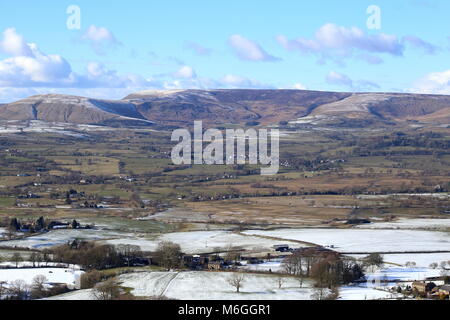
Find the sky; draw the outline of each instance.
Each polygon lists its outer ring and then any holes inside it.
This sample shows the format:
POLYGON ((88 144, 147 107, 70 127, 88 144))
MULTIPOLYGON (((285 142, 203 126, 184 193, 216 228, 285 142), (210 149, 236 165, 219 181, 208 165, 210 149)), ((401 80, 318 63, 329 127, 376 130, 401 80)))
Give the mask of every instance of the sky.
POLYGON ((273 89, 298 89, 355 92, 410 92, 432 94, 450 94, 450 1, 446 0, 344 0, 318 0, 314 1, 294 0, 269 1, 265 0, 163 0, 107 0, 39 0, 0 0, 0 102, 9 102, 35 94, 58 93, 112 99, 120 99, 132 92, 143 90, 240 88, 273 89))

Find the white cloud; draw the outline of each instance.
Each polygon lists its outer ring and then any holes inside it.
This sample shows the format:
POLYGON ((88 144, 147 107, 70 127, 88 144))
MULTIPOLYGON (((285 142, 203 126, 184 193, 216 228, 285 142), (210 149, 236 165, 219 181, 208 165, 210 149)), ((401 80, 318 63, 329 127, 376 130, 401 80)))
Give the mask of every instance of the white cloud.
POLYGON ((439 47, 427 42, 422 39, 418 37, 409 35, 410 36, 407 36, 403 37, 403 41, 408 44, 417 49, 419 49, 423 51, 423 53, 432 55, 437 53, 440 49, 439 47))
POLYGON ((15 28, 7 28, 3 33, 3 39, 0 43, 0 50, 6 53, 13 56, 32 56, 32 53, 28 45, 24 40, 22 36, 17 33, 15 28))
POLYGON ((348 76, 344 74, 333 71, 330 71, 326 78, 326 83, 333 85, 346 87, 354 91, 369 91, 374 89, 378 89, 381 87, 377 83, 370 81, 361 79, 356 81, 353 80, 348 76))
POLYGON ((119 75, 115 70, 109 70, 103 65, 96 62, 92 62, 87 65, 85 74, 78 74, 72 71, 71 65, 62 56, 53 54, 46 54, 40 51, 37 44, 25 42, 24 38, 13 29, 7 29, 3 34, 3 38, 0 42, 2 51, 12 56, 0 61, 0 87, 15 88, 128 88, 148 85, 147 81, 140 76, 135 74, 119 75))
POLYGON ((233 49, 235 53, 241 60, 252 61, 264 61, 268 62, 279 61, 280 59, 269 54, 257 43, 244 37, 241 35, 236 34, 229 37, 228 42, 233 49))
POLYGON ((380 60, 376 60, 374 54, 389 54, 395 56, 403 56, 404 46, 396 36, 382 33, 372 35, 365 32, 361 29, 354 27, 348 28, 331 23, 327 23, 318 29, 315 33, 314 37, 310 39, 300 37, 291 41, 286 37, 282 35, 277 36, 277 40, 286 50, 296 50, 304 54, 314 54, 319 56, 322 61, 329 59, 337 61, 354 56, 355 53, 366 54, 360 57, 366 58, 366 61, 378 63, 380 60), (371 53, 368 57, 366 53, 371 53))
POLYGON ((7 29, 3 34, 3 38, 1 42, 2 51, 13 56, 0 61, 0 86, 5 87, 12 87, 41 86, 51 84, 58 86, 62 86, 67 83, 73 81, 73 75, 70 64, 62 57, 58 55, 47 55, 41 52, 36 44, 32 43, 26 43, 22 36, 16 33, 15 29, 7 29))
POLYGON ((81 39, 89 43, 94 51, 99 55, 104 55, 107 48, 112 48, 121 44, 117 40, 114 35, 110 30, 105 27, 98 27, 94 25, 91 25, 82 36, 81 39))
POLYGON ((131 92, 149 89, 190 89, 239 88, 273 88, 271 86, 246 77, 229 74, 220 79, 198 77, 193 68, 187 65, 182 64, 176 72, 156 75, 147 79, 137 74, 120 74, 116 71, 109 69, 101 63, 93 61, 88 63, 84 72, 78 73, 73 71, 70 64, 60 55, 42 53, 35 43, 26 43, 22 36, 12 29, 8 29, 0 40, 2 51, 10 56, 0 62, 0 101, 9 102, 35 94, 52 93, 62 93, 93 97, 114 99, 121 98, 131 92))
POLYGON ((200 55, 204 56, 208 56, 211 54, 212 50, 201 45, 195 42, 189 42, 185 43, 185 48, 192 50, 197 54, 200 55))
POLYGON ((412 88, 407 91, 416 93, 431 94, 450 94, 450 70, 446 70, 448 71, 430 73, 417 81, 412 88))
POLYGON ((292 87, 293 89, 300 90, 307 90, 307 87, 300 83, 295 83, 292 87))
POLYGON ((174 73, 174 77, 177 78, 191 79, 196 77, 196 74, 193 68, 189 66, 185 65, 181 67, 180 67, 177 72, 174 73))
POLYGON ((249 89, 270 88, 271 86, 249 78, 231 74, 227 74, 219 80, 219 83, 220 87, 225 88, 244 88, 249 89))
POLYGON ((330 84, 342 86, 353 87, 353 81, 346 75, 334 71, 330 71, 326 78, 326 82, 330 84))

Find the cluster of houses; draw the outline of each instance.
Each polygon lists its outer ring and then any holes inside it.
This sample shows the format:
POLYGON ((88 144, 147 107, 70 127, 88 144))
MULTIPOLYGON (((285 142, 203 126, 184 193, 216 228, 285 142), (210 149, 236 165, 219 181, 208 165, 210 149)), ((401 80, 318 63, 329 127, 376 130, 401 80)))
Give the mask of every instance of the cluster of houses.
POLYGON ((16 218, 12 218, 9 226, 10 230, 17 232, 29 233, 33 233, 46 232, 51 230, 60 229, 91 229, 92 227, 88 225, 83 226, 75 220, 69 222, 53 221, 47 222, 42 216, 36 220, 32 221, 21 222, 16 218))
POLYGON ((449 299, 450 297, 450 284, 446 284, 441 286, 437 286, 434 282, 419 281, 415 281, 412 285, 412 291, 419 295, 420 296, 427 298, 438 299, 449 299))
MULTIPOLYGON (((212 256, 204 254, 206 255, 184 255, 182 258, 182 262, 183 266, 193 270, 205 270, 214 271, 227 270, 236 268, 242 264, 238 261, 230 261, 223 258, 217 255, 212 256)), ((250 264, 254 264, 263 263, 264 261, 255 257, 240 257, 240 261, 246 261, 250 264)))
MULTIPOLYGON (((212 255, 204 254, 202 255, 184 255, 182 258, 182 262, 183 266, 193 270, 205 270, 216 271, 232 269, 242 266, 240 261, 245 261, 249 264, 257 264, 264 263, 264 260, 253 256, 248 256, 248 257, 239 255, 239 261, 235 260, 228 260, 218 255, 212 255)), ((274 245, 273 250, 281 255, 277 256, 280 257, 285 256, 282 254, 296 253, 300 253, 304 252, 310 254, 321 254, 335 252, 331 249, 320 246, 294 249, 289 247, 289 245, 274 245)), ((270 252, 267 257, 271 257, 270 252)))
POLYGON ((193 270, 203 270, 205 269, 213 271, 217 271, 225 269, 230 268, 230 264, 222 258, 218 256, 216 257, 211 257, 208 255, 184 255, 182 258, 182 262, 184 266, 193 270))
POLYGON ((296 248, 292 248, 291 249, 289 245, 274 245, 273 248, 276 252, 285 253, 296 253, 298 254, 303 253, 316 254, 331 253, 335 253, 336 252, 332 250, 335 246, 331 246, 328 248, 323 246, 307 247, 296 248))

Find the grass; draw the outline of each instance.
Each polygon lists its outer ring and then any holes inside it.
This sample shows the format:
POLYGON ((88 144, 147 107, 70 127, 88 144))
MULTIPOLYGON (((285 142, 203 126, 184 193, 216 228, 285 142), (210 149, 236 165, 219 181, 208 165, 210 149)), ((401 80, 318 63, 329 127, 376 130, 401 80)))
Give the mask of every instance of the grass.
MULTIPOLYGON (((0 191, 4 192, 0 200, 0 215, 39 215, 39 209, 46 214, 56 216, 94 217, 105 215, 122 217, 145 215, 137 210, 123 210, 134 206, 130 201, 132 195, 138 193, 143 200, 148 200, 147 213, 162 211, 167 207, 184 206, 190 210, 210 213, 214 216, 205 222, 229 223, 237 221, 280 224, 292 222, 306 224, 322 222, 336 218, 344 218, 350 214, 354 205, 359 206, 358 215, 381 215, 386 213, 400 215, 440 215, 446 204, 427 202, 408 207, 405 203, 357 200, 348 194, 412 192, 423 189, 433 193, 435 185, 450 186, 450 153, 444 149, 405 146, 391 147, 378 150, 370 150, 372 140, 379 138, 385 141, 390 132, 342 132, 336 131, 290 132, 288 137, 282 139, 280 146, 281 159, 293 162, 291 166, 281 168, 279 174, 272 177, 261 176, 258 169, 250 175, 247 170, 259 168, 252 166, 216 166, 196 165, 178 168, 171 164, 170 153, 172 145, 169 132, 154 132, 138 130, 115 130, 117 131, 91 133, 89 140, 78 140, 53 134, 8 136, 8 140, 21 154, 13 157, 0 153, 0 191), (63 194, 70 189, 85 192, 90 199, 98 199, 102 197, 119 197, 121 202, 116 205, 117 210, 83 210, 48 208, 55 205, 64 205, 64 199, 50 200, 50 194, 58 192, 63 194), (24 194, 28 192, 38 193, 43 198, 21 200, 34 208, 12 208, 17 194, 24 194), (72 176, 94 180, 101 176, 103 181, 84 185, 68 180, 72 176), (211 201, 211 198, 239 194, 241 198, 223 201, 211 201), (283 192, 306 194, 305 198, 294 196, 276 197, 283 192), (118 176, 133 176, 136 180, 130 183, 124 180, 118 176), (18 173, 28 172, 31 177, 17 177, 18 173), (209 201, 193 202, 194 197, 200 197, 209 201), (345 159, 340 163, 327 163, 333 159, 345 159), (425 153, 431 150, 435 153, 416 155, 415 151, 425 153), (34 186, 32 182, 41 182, 42 186, 34 186), (340 193, 345 195, 334 196, 330 193, 340 193), (178 200, 178 196, 185 196, 185 200, 178 200), (46 168, 42 173, 37 168, 46 168), (38 204, 47 208, 38 208, 38 204), (295 160, 302 160, 295 165, 295 160), (359 155, 368 152, 367 156, 359 155)), ((440 130, 443 137, 434 142, 446 141, 450 135, 450 130, 440 130)), ((415 135, 416 131, 407 134, 415 135)))

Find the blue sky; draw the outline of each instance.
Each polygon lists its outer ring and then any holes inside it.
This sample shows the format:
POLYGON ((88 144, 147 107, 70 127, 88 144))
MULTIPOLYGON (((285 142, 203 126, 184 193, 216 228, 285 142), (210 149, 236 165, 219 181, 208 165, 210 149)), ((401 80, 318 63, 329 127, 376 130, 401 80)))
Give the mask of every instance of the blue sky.
POLYGON ((105 1, 4 0, 0 2, 0 102, 10 101, 34 94, 49 93, 64 93, 113 99, 121 98, 130 92, 148 89, 219 88, 274 88, 346 91, 389 91, 450 94, 450 20, 448 16, 450 4, 449 0, 412 0, 378 1, 352 0, 340 1, 330 0, 314 1, 292 0, 271 1, 241 0, 214 1, 196 0, 151 0, 105 1), (381 28, 369 28, 366 21, 373 16, 366 11, 371 4, 379 8, 381 28), (79 16, 67 13, 67 8, 73 4, 81 11, 79 16), (68 18, 72 22, 80 21, 80 29, 67 28, 68 18))

